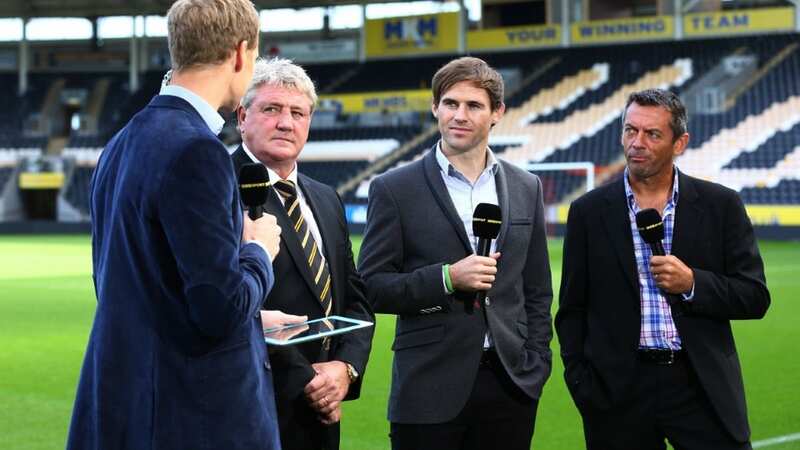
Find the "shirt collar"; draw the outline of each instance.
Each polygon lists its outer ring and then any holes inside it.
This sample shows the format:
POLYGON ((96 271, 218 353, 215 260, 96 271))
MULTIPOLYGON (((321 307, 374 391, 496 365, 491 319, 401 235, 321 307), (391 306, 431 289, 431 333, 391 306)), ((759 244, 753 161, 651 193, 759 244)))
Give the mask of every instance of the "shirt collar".
MULTIPOLYGON (((296 162, 291 172, 286 180, 292 181, 297 187, 298 179, 297 164, 296 162)), ((254 163, 262 164, 252 153, 244 142, 242 142, 242 147, 244 151, 250 159, 254 163)), ((269 177, 272 182, 282 179, 277 173, 267 166, 266 166, 269 177)))
MULTIPOLYGON (((628 205, 631 210, 635 212, 638 210, 638 205, 636 205, 635 197, 629 181, 629 171, 627 165, 625 168, 623 177, 626 197, 628 201, 628 205)), ((669 210, 677 205, 679 194, 679 178, 677 168, 673 166, 673 181, 672 186, 673 188, 672 195, 666 206, 665 211, 669 210)))
MULTIPOLYGON (((437 144, 435 154, 436 160, 442 172, 449 176, 454 176, 457 174, 462 175, 450 162, 444 154, 441 148, 441 140, 437 144)), ((486 167, 482 173, 482 174, 490 170, 493 175, 499 170, 499 164, 494 154, 491 149, 487 146, 487 162, 486 167)))
POLYGON ((162 85, 159 95, 167 95, 179 97, 187 101, 199 114, 208 127, 215 135, 220 133, 225 123, 224 118, 203 98, 191 91, 181 86, 172 84, 173 85, 162 85))

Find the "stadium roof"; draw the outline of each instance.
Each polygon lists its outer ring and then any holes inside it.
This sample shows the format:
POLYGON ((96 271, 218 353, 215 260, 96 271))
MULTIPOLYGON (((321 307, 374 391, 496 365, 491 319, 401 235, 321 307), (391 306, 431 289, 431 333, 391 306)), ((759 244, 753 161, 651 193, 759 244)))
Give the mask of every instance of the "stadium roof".
MULTIPOLYGON (((82 17, 146 15, 164 15, 174 0, 5 0, 0 3, 0 17, 82 17)), ((362 0, 253 0, 258 9, 296 8, 377 3, 376 1, 362 0)), ((380 3, 398 2, 402 0, 380 0, 380 3)))

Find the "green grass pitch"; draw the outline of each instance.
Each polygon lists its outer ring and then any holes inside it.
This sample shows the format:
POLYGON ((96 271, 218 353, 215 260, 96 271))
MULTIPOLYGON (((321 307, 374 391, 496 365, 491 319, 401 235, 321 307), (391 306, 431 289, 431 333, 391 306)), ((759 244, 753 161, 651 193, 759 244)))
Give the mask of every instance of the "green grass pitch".
MULTIPOLYGON (((89 236, 0 236, 0 448, 13 450, 63 449, 80 368, 96 304, 91 279, 91 250, 89 236)), ((760 242, 766 265, 768 284, 772 294, 772 306, 764 320, 735 322, 734 329, 743 369, 754 441, 800 432, 800 353, 795 347, 800 341, 800 327, 797 322, 800 309, 800 242, 760 242)), ((376 450, 389 448, 386 406, 390 377, 394 317, 380 315, 378 319, 371 357, 360 400, 346 403, 343 412, 342 450, 376 450)), ((533 444, 539 450, 583 449, 580 419, 564 386, 557 341, 551 345, 555 356, 553 374, 546 386, 540 403, 533 444)), ((561 240, 552 240, 550 246, 554 290, 558 288, 561 263, 561 240)), ((796 441, 768 447, 772 449, 800 449, 800 442, 796 441)), ((355 238, 355 247, 360 246, 360 238, 355 238)))

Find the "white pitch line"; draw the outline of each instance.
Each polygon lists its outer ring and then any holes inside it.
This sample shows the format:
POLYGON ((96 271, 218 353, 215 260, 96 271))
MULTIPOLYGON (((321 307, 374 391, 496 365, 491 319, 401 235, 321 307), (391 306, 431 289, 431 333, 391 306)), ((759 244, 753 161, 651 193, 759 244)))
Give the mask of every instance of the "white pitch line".
POLYGON ((790 434, 753 442, 752 445, 753 448, 757 448, 766 447, 788 442, 796 441, 800 440, 800 433, 793 433, 795 434, 790 434))

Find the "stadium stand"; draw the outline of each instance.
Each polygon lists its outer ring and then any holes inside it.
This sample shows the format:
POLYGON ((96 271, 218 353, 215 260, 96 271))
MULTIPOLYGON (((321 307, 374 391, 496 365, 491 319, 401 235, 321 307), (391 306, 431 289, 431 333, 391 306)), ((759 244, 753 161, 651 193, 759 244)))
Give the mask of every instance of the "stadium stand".
POLYGON ((25 123, 39 111, 44 95, 45 80, 40 76, 31 76, 28 93, 21 97, 17 94, 18 84, 16 74, 0 74, 0 104, 5 105, 0 111, 0 148, 40 148, 46 145, 47 138, 43 132, 37 135, 23 133, 25 123))
POLYGON ((388 126, 321 128, 312 126, 307 144, 298 164, 299 171, 323 183, 336 187, 366 168, 374 160, 398 147, 400 143, 408 141, 421 131, 419 126, 388 126))
POLYGON ((782 160, 794 150, 793 146, 800 142, 800 123, 796 123, 787 130, 779 130, 760 145, 752 151, 745 151, 725 165, 722 169, 755 168, 760 168, 764 169, 773 167, 782 160))
POLYGON ((429 88, 431 78, 434 72, 451 58, 447 57, 424 57, 413 60, 413 70, 409 70, 409 59, 404 59, 362 63, 356 66, 357 71, 348 79, 342 83, 334 91, 338 93, 378 91, 429 88), (387 77, 386 74, 393 74, 387 77))
MULTIPOLYGON (((656 47, 648 45, 630 45, 624 53, 613 47, 569 50, 538 79, 522 87, 517 94, 509 98, 506 116, 496 128, 490 138, 491 147, 505 158, 523 165, 529 162, 563 162, 590 161, 599 166, 598 171, 607 179, 620 170, 619 121, 627 92, 652 86, 669 87, 681 92, 701 75, 721 63, 726 56, 746 52, 755 53, 764 66, 769 66, 769 61, 791 44, 791 37, 781 35, 746 39, 723 39, 663 44, 656 47)), ((717 134, 725 123, 737 124, 749 113, 758 112, 757 106, 750 98, 762 83, 769 85, 776 83, 774 78, 795 79, 799 71, 795 68, 788 74, 780 72, 793 64, 791 57, 769 70, 764 80, 755 83, 752 90, 741 94, 730 110, 718 114, 693 116, 691 120, 692 142, 695 146, 717 134)), ((369 179, 384 170, 401 165, 416 158, 434 143, 437 137, 435 133, 410 148, 400 148, 401 156, 393 155, 393 162, 345 191, 346 199, 362 202, 368 190, 369 179)), ((564 172, 553 173, 543 172, 539 174, 548 188, 548 201, 555 203, 563 201, 578 190, 584 181, 583 174, 564 172)), ((774 155, 786 155, 790 151, 784 146, 774 155)), ((786 135, 783 142, 791 143, 794 135, 786 135)), ((525 54, 515 54, 516 60, 525 60, 525 54)), ((550 54, 536 56, 541 61, 550 54)), ((775 93, 774 99, 784 94, 775 93)))
MULTIPOLYGON (((687 173, 717 181, 739 190, 746 202, 757 204, 800 204, 798 185, 800 174, 800 52, 796 33, 737 37, 614 46, 600 46, 528 51, 513 51, 478 55, 502 70, 515 71, 519 78, 507 92, 506 115, 490 136, 490 147, 503 158, 523 166, 533 163, 593 162, 598 184, 616 176, 624 165, 619 142, 619 120, 628 92, 654 86, 667 87, 683 95, 695 95, 712 74, 720 71, 735 56, 754 63, 715 111, 697 111, 690 107, 690 147, 677 164, 687 173)), ((71 131, 63 155, 74 162, 68 173, 62 196, 85 216, 88 210, 88 185, 98 149, 158 92, 164 72, 150 71, 143 73, 140 90, 130 93, 126 75, 118 72, 70 73, 31 73, 28 93, 21 98, 16 93, 16 74, 0 73, 0 101, 20 107, 0 110, 0 148, 32 148, 46 150, 52 133, 45 132, 48 110, 58 92, 83 92, 85 108, 80 111, 85 120, 96 122, 71 131), (85 151, 87 158, 75 156, 85 151)), ((299 171, 337 188, 347 203, 364 204, 370 180, 378 174, 419 158, 439 137, 431 115, 419 111, 401 121, 362 121, 346 115, 332 116, 330 111, 319 111, 320 119, 312 125, 306 154, 300 159, 299 171)), ((312 64, 305 66, 321 93, 332 94, 382 92, 405 89, 429 89, 431 75, 452 56, 436 56, 407 59, 390 59, 357 63, 312 64)), ((580 171, 540 171, 547 203, 565 203, 584 190, 585 174, 580 171)), ((230 149, 240 142, 233 118, 229 118, 224 137, 230 149)), ((0 181, 8 182, 9 171, 7 163, 0 170, 0 181)))
MULTIPOLYGON (((795 47, 796 35, 772 35, 747 38, 708 40, 650 45, 629 45, 621 52, 615 47, 572 49, 562 53, 555 64, 534 82, 528 83, 506 102, 509 106, 505 117, 490 136, 491 147, 503 157, 522 165, 532 162, 548 163, 590 161, 596 165, 601 182, 612 178, 624 166, 619 145, 620 128, 619 121, 625 98, 630 91, 655 86, 668 87, 682 94, 704 74, 724 63, 726 57, 733 55, 754 55, 759 69, 746 82, 747 90, 732 93, 723 111, 711 114, 693 114, 690 118, 691 148, 678 164, 689 173, 722 182, 739 190, 757 183, 761 190, 781 189, 781 194, 767 194, 768 198, 797 203, 800 198, 786 198, 791 183, 781 183, 800 174, 792 156, 800 140, 796 126, 800 109, 794 101, 786 103, 800 88, 800 65, 795 47), (737 184, 736 179, 749 181, 746 185, 737 184), (709 153, 709 148, 718 148, 720 153, 709 153), (729 130, 743 130, 733 136, 729 130), (731 169, 747 169, 737 173, 731 169), (755 167, 763 170, 754 174, 755 167)), ((580 192, 585 179, 581 172, 540 172, 547 189, 547 202, 562 203, 580 192)), ((410 148, 400 148, 402 155, 392 155, 393 161, 355 186, 346 184, 345 196, 350 201, 363 202, 367 192, 369 180, 384 170, 401 165, 417 158, 437 140, 435 133, 410 148)), ((537 59, 546 61, 549 52, 537 52, 537 59)), ((518 60, 526 60, 526 54, 512 54, 518 60)))
POLYGON ((764 189, 766 188, 751 187, 743 189, 740 192, 743 202, 747 204, 769 204, 773 205, 780 204, 797 204, 798 199, 800 199, 800 180, 796 179, 783 179, 775 187, 764 189))
POLYGON ((318 93, 323 94, 337 91, 337 87, 353 76, 358 72, 358 66, 354 67, 349 63, 330 63, 326 64, 313 64, 305 65, 304 67, 314 83, 318 93))
POLYGON ((2 192, 7 184, 11 179, 13 173, 17 163, 17 156, 13 152, 5 150, 0 150, 0 192, 2 192))
POLYGON ((89 187, 92 174, 102 149, 66 148, 63 153, 64 159, 68 162, 67 167, 68 176, 63 189, 63 198, 80 213, 85 218, 89 218, 89 187))
POLYGON ((368 166, 370 162, 366 160, 353 161, 333 160, 328 161, 302 161, 298 162, 298 171, 316 180, 331 186, 337 186, 357 172, 362 170, 368 166))

